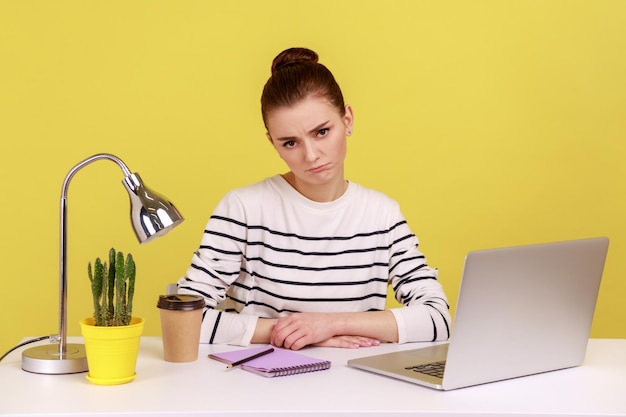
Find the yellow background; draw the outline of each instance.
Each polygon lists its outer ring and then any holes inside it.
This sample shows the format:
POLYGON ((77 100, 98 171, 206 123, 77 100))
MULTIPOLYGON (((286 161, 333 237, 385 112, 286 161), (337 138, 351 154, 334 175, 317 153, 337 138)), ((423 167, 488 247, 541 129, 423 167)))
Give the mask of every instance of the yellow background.
POLYGON ((63 178, 76 163, 97 152, 116 154, 151 187, 173 199, 187 220, 163 239, 141 246, 136 242, 128 221, 128 201, 119 167, 106 160, 87 166, 75 176, 69 187, 69 335, 79 335, 78 321, 92 312, 86 265, 97 256, 106 257, 109 247, 134 254, 138 267, 135 313, 147 319, 145 335, 161 334, 156 302, 166 285, 184 275, 212 209, 226 191, 286 170, 265 139, 258 100, 273 57, 288 46, 306 46, 316 50, 335 74, 356 114, 355 131, 350 140, 346 174, 351 180, 382 191, 399 201, 431 264, 437 267, 454 312, 464 256, 469 250, 599 236, 612 238, 591 336, 626 338, 626 257, 626 143, 626 2, 618 0, 436 1, 318 0, 314 2, 280 1, 168 1, 0 0, 0 175, 2 186, 0 353, 27 337, 58 332, 58 276, 59 200, 63 178))

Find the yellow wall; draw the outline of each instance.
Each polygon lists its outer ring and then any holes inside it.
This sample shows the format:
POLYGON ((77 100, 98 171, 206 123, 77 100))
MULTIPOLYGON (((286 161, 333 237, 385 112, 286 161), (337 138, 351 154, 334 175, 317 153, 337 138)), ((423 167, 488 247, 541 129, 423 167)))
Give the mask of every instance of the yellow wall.
POLYGON ((626 256, 626 163, 626 2, 618 0, 438 1, 318 0, 314 2, 276 1, 166 1, 0 0, 0 175, 2 186, 0 353, 25 337, 56 333, 58 326, 58 204, 62 181, 73 164, 94 153, 107 152, 119 156, 151 186, 171 198, 185 215, 186 223, 166 237, 140 247, 129 228, 127 196, 121 185, 121 170, 104 160, 80 170, 69 188, 69 334, 79 335, 78 320, 92 313, 85 264, 113 247, 134 254, 139 267, 135 312, 147 318, 146 335, 160 334, 156 302, 166 285, 184 274, 211 210, 226 191, 285 170, 265 139, 259 112, 259 96, 273 56, 286 47, 303 45, 317 50, 338 79, 357 118, 347 163, 349 179, 383 191, 399 201, 433 266, 437 266, 454 310, 464 255, 468 250, 605 235, 612 241, 592 332, 593 337, 626 337, 626 256))

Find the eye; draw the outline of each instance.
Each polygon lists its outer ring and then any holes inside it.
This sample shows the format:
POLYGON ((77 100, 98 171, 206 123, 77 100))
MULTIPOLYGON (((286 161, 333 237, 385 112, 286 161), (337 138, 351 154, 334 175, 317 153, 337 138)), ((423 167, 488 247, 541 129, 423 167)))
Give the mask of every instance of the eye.
POLYGON ((328 128, 323 128, 318 131, 317 136, 318 138, 325 137, 328 133, 330 129, 328 128))
POLYGON ((286 148, 291 148, 295 146, 296 144, 297 143, 293 140, 287 140, 289 141, 285 141, 282 146, 286 148))

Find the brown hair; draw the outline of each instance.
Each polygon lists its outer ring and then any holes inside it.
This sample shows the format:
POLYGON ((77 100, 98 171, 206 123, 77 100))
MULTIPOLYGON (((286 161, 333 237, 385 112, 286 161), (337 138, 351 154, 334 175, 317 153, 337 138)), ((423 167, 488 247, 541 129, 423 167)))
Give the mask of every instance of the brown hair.
POLYGON ((270 112, 278 108, 291 106, 310 96, 322 97, 328 100, 339 112, 343 116, 345 112, 345 106, 343 96, 340 88, 331 72, 323 65, 318 62, 318 53, 306 48, 290 48, 277 55, 273 60, 271 69, 272 75, 264 86, 261 98, 261 108, 263 120, 267 129, 267 117, 270 112))

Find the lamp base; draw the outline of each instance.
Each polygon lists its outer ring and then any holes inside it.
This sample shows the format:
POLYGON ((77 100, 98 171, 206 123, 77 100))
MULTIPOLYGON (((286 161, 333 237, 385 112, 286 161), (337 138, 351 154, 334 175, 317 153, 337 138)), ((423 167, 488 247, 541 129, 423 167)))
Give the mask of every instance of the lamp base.
POLYGON ((84 372, 88 371, 88 366, 85 348, 83 344, 66 344, 66 354, 62 357, 59 352, 59 344, 48 344, 34 347, 26 350, 22 354, 22 368, 24 371, 41 374, 68 374, 84 372))

